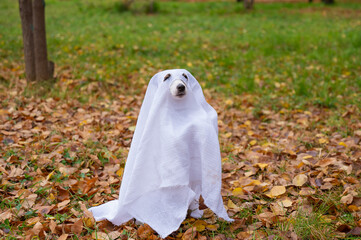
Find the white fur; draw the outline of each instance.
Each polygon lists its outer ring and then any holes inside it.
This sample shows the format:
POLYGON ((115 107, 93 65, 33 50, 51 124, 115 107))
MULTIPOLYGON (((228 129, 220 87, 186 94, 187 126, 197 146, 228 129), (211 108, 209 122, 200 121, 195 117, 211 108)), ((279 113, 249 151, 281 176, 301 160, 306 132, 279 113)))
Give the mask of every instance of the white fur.
POLYGON ((170 86, 170 91, 173 97, 177 98, 181 98, 185 96, 187 93, 187 86, 181 79, 177 79, 173 81, 170 86), (182 95, 178 90, 177 87, 180 83, 181 84, 185 86, 185 90, 184 91, 182 95))

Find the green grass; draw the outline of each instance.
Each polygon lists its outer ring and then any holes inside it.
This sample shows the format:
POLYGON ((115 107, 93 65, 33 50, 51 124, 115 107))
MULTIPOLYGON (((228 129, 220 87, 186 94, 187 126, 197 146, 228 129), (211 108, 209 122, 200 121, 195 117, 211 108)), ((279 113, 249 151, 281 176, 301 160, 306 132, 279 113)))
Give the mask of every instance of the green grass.
MULTIPOLYGON (((256 4, 256 9, 251 12, 245 12, 240 4, 233 2, 189 3, 173 2, 161 2, 157 5, 159 13, 153 15, 119 12, 117 8, 119 0, 95 1, 62 1, 48 0, 46 8, 47 24, 47 35, 49 58, 55 62, 58 80, 66 81, 71 80, 68 90, 75 89, 75 93, 83 90, 92 82, 102 82, 98 87, 109 96, 114 95, 114 88, 124 93, 128 90, 136 90, 145 85, 152 75, 161 69, 176 68, 185 68, 191 71, 205 88, 213 88, 232 97, 246 92, 256 94, 255 103, 259 105, 270 104, 276 108, 281 107, 301 108, 311 104, 332 108, 341 105, 354 104, 361 106, 359 95, 361 91, 361 24, 360 20, 361 6, 354 3, 342 3, 329 7, 319 4, 300 3, 296 4, 256 4)), ((0 55, 3 68, 10 69, 22 64, 22 36, 17 1, 3 0, 0 4, 0 55)), ((0 72, 0 83, 14 81, 0 72)), ((50 94, 67 97, 66 93, 60 93, 58 89, 53 89, 50 94)), ((81 94, 72 94, 71 96, 87 101, 81 94)))

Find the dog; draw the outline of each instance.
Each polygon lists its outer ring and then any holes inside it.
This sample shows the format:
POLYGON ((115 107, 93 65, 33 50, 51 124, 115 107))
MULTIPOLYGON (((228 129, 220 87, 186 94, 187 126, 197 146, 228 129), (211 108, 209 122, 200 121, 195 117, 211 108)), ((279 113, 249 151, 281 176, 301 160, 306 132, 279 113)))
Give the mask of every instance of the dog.
POLYGON ((172 81, 170 87, 170 92, 173 97, 179 99, 183 98, 187 93, 187 87, 188 77, 186 73, 182 73, 182 75, 178 76, 172 76, 169 72, 164 78, 163 82, 168 81, 172 81), (173 81, 173 78, 177 78, 175 79, 173 81))

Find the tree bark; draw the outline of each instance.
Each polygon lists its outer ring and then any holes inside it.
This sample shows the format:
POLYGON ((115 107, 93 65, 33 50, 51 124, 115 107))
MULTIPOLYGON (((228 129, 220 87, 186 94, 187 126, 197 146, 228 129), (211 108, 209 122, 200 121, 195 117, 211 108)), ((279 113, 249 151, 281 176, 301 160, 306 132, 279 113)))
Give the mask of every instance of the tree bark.
POLYGON ((323 3, 328 4, 333 4, 336 2, 333 0, 322 0, 323 3))
POLYGON ((247 10, 253 9, 254 0, 244 0, 244 8, 247 10))
POLYGON ((53 73, 49 72, 49 66, 47 54, 46 32, 45 27, 45 0, 33 0, 33 13, 34 35, 34 41, 35 59, 36 65, 35 63, 36 76, 37 80, 46 80, 52 78, 53 73))
POLYGON ((33 26, 32 0, 19 0, 19 7, 22 27, 23 39, 24 53, 25 67, 25 71, 26 77, 28 81, 32 81, 36 80, 35 61, 34 49, 33 26))

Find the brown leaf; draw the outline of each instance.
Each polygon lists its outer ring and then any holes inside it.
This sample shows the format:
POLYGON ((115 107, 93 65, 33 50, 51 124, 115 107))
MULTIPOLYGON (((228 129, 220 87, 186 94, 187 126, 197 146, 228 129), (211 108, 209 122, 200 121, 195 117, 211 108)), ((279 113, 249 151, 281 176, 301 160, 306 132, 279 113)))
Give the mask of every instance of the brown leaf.
POLYGON ((353 196, 352 194, 348 194, 348 195, 342 197, 340 201, 341 203, 346 204, 351 204, 353 200, 353 196))
POLYGON ((58 135, 54 135, 50 137, 50 142, 61 142, 62 140, 62 136, 58 135))
POLYGON ((85 216, 89 218, 93 218, 93 215, 92 214, 86 207, 83 203, 79 202, 80 207, 82 211, 83 211, 85 216))
POLYGON ((233 221, 230 227, 231 232, 235 232, 234 231, 239 229, 243 227, 245 225, 246 219, 244 218, 240 219, 234 219, 234 223, 233 221))
POLYGON ((212 238, 212 240, 226 240, 226 238, 224 234, 220 234, 212 238))
POLYGON ((144 224, 140 226, 137 231, 137 234, 140 239, 149 239, 150 236, 153 235, 154 231, 148 224, 144 224))
POLYGON ((347 235, 357 236, 361 236, 361 227, 357 227, 353 228, 349 233, 348 231, 347 235))
POLYGON ((36 224, 36 223, 40 222, 41 218, 39 217, 34 217, 26 220, 26 224, 31 226, 32 225, 36 224))
POLYGON ((58 193, 57 197, 58 201, 62 201, 70 199, 70 196, 69 191, 60 187, 57 189, 58 193))
POLYGON ((43 229, 43 225, 39 222, 37 222, 31 230, 31 233, 34 235, 39 235, 40 233, 43 229))
POLYGON ((343 224, 337 227, 337 231, 346 233, 350 231, 351 229, 351 227, 350 226, 346 224, 343 224))
POLYGON ((66 240, 67 239, 69 234, 63 234, 57 239, 60 240, 66 240))
POLYGON ((66 205, 70 203, 70 200, 65 200, 57 204, 58 211, 63 209, 67 206, 66 205))
POLYGON ((103 232, 99 232, 95 231, 92 233, 92 239, 99 240, 110 240, 108 236, 109 235, 103 232))
POLYGON ((78 234, 78 235, 82 232, 83 228, 83 223, 82 219, 79 219, 72 225, 71 230, 74 234, 78 234))
POLYGON ((299 193, 301 196, 306 196, 315 194, 316 191, 314 189, 307 187, 303 188, 302 188, 299 193))
POLYGON ((37 206, 33 208, 39 211, 37 212, 40 213, 43 217, 46 213, 47 214, 56 206, 54 205, 50 206, 37 206))
POLYGON ((49 227, 51 231, 53 234, 57 234, 57 229, 56 231, 57 223, 56 225, 55 221, 51 220, 49 224, 49 227))
POLYGON ((11 210, 9 210, 2 213, 0 213, 0 221, 2 222, 6 220, 6 219, 10 219, 10 221, 13 215, 11 212, 11 210))
POLYGON ((242 240, 248 239, 251 235, 249 232, 246 232, 242 231, 244 232, 239 232, 237 235, 237 239, 242 240))
POLYGON ((193 228, 189 228, 184 234, 183 233, 182 240, 193 240, 197 238, 198 231, 197 233, 196 227, 191 227, 193 228))

